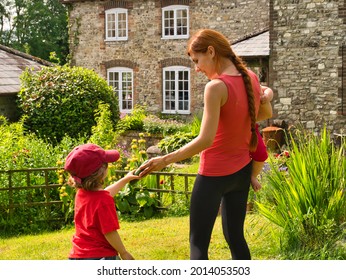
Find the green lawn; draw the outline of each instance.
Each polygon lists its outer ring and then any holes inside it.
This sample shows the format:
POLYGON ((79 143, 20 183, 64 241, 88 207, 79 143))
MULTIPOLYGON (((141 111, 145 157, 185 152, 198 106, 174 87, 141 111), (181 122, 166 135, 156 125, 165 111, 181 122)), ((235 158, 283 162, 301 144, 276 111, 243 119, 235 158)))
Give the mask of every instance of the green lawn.
MULTIPOLYGON (((183 217, 168 217, 135 222, 121 221, 121 228, 119 232, 128 251, 132 253, 135 258, 139 260, 185 260, 189 259, 189 244, 188 240, 189 224, 189 216, 183 217)), ((42 234, 7 238, 0 239, 0 260, 66 260, 71 246, 71 238, 75 229, 71 228, 54 232, 42 234)), ((258 214, 248 214, 246 221, 246 235, 252 255, 253 259, 261 260, 270 259, 278 259, 279 254, 277 241, 274 237, 276 229, 266 220, 258 214)), ((218 217, 214 228, 209 251, 210 260, 229 259, 230 255, 225 241, 222 234, 221 223, 221 218, 218 217)))

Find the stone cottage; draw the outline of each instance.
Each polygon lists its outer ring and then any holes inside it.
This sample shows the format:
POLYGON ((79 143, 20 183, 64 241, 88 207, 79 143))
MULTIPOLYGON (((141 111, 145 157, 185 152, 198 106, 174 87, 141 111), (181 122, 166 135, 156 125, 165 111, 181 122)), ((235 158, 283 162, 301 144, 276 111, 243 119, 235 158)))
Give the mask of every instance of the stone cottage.
POLYGON ((131 112, 136 104, 145 104, 151 112, 166 114, 178 114, 184 117, 200 112, 203 107, 203 89, 207 79, 202 74, 196 73, 185 52, 186 44, 190 35, 200 28, 209 28, 219 30, 228 37, 235 50, 260 77, 262 82, 273 88, 275 95, 273 106, 275 110, 275 118, 285 120, 290 123, 300 122, 307 128, 319 130, 325 122, 335 133, 340 133, 346 126, 346 0, 230 0, 226 1, 200 0, 59 0, 69 6, 70 46, 73 65, 94 69, 114 87, 119 99, 120 112, 126 113, 131 112))
POLYGON ((0 115, 4 116, 10 121, 17 121, 19 117, 18 107, 16 106, 17 95, 20 90, 20 76, 27 67, 36 71, 40 70, 44 66, 49 66, 53 65, 52 63, 5 46, 0 45, 0 115))

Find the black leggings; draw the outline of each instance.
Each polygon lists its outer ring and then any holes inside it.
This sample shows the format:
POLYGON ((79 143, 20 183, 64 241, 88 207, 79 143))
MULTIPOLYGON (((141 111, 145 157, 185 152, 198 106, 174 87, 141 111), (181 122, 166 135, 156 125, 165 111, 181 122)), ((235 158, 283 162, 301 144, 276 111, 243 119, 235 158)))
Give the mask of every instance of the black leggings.
POLYGON ((249 190, 252 164, 251 161, 249 164, 236 173, 227 176, 213 177, 204 176, 198 174, 194 186, 191 197, 190 216, 190 260, 208 260, 208 249, 213 228, 221 202, 222 227, 224 236, 229 246, 233 260, 248 260, 252 258, 246 241, 244 235, 243 227, 246 214, 246 208, 249 190))

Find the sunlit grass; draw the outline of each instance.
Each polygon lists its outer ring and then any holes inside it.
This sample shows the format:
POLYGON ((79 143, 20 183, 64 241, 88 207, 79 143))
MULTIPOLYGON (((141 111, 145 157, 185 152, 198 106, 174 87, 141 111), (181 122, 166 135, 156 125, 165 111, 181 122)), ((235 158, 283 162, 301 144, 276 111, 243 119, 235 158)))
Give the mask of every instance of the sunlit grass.
MULTIPOLYGON (((128 251, 132 253, 135 258, 139 260, 185 260, 189 259, 189 243, 188 239, 189 229, 189 216, 183 217, 168 217, 135 222, 121 221, 121 228, 119 232, 128 251)), ((6 238, 0 240, 0 260, 66 260, 71 247, 71 239, 74 232, 74 228, 70 228, 54 232, 35 235, 6 238)), ((273 234, 276 230, 269 222, 259 215, 253 214, 248 214, 246 221, 246 236, 252 255, 252 259, 274 259, 278 258, 278 246, 273 234)), ((230 259, 230 254, 222 233, 221 218, 218 217, 215 224, 210 246, 209 251, 209 257, 213 260, 222 260, 230 259)))

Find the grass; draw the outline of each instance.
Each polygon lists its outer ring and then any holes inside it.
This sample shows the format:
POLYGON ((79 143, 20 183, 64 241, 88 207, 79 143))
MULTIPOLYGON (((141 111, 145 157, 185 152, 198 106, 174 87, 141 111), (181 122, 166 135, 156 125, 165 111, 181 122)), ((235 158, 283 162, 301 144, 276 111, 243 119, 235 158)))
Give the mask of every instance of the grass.
MULTIPOLYGON (((183 217, 169 217, 132 222, 126 221, 121 221, 121 228, 119 232, 127 249, 131 252, 136 259, 141 260, 189 260, 189 244, 188 240, 189 226, 189 216, 183 217)), ((7 238, 0 239, 0 260, 66 260, 71 247, 71 239, 74 232, 74 228, 70 228, 53 232, 40 234, 7 238)), ((279 255, 278 243, 274 237, 277 230, 266 220, 261 216, 257 214, 248 214, 246 221, 246 237, 252 254, 252 258, 257 260, 278 259, 279 255)), ((212 260, 225 260, 230 259, 230 254, 226 243, 222 235, 221 218, 218 217, 215 224, 210 246, 209 251, 209 258, 212 260)))

